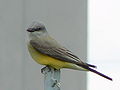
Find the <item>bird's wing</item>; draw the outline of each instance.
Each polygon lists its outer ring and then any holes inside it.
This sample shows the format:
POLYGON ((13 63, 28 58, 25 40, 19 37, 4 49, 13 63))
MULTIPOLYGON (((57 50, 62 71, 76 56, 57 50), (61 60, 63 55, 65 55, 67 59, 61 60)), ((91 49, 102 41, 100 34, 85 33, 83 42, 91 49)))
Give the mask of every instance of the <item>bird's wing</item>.
POLYGON ((93 65, 91 65, 83 62, 76 56, 70 51, 58 44, 56 41, 52 40, 50 42, 47 40, 30 40, 30 45, 31 43, 32 47, 36 49, 37 51, 52 57, 58 59, 62 61, 64 61, 68 62, 73 63, 86 69, 99 75, 107 79, 111 80, 113 79, 109 77, 89 67, 96 67, 93 65))
POLYGON ((64 61, 76 64, 79 65, 80 64, 84 65, 83 64, 87 66, 94 67, 95 69, 96 66, 85 63, 82 61, 70 51, 64 47, 63 47, 54 40, 53 39, 49 40, 47 39, 43 39, 45 40, 31 40, 30 43, 36 50, 42 53, 52 57, 58 59, 62 61, 64 61))

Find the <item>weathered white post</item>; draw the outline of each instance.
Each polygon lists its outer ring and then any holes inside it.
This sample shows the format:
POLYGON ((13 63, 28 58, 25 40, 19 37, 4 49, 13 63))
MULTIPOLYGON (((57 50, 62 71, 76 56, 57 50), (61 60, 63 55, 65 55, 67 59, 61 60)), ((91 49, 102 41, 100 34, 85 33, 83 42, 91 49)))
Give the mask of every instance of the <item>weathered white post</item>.
POLYGON ((47 66, 48 67, 44 67, 41 71, 44 75, 44 90, 60 90, 60 70, 57 70, 51 67, 47 66))

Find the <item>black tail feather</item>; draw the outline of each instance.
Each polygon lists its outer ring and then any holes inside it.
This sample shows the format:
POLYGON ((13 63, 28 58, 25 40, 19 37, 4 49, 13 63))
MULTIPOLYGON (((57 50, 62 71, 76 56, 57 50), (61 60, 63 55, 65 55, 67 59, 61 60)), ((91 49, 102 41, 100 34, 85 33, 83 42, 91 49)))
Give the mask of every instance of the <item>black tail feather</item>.
POLYGON ((85 63, 90 67, 95 68, 97 68, 97 66, 85 63))
POLYGON ((85 65, 80 65, 80 64, 78 65, 88 70, 101 76, 107 79, 112 81, 112 78, 109 77, 93 69, 85 65))
POLYGON ((88 70, 97 74, 107 79, 112 81, 112 78, 109 77, 93 69, 89 68, 88 69, 88 70))

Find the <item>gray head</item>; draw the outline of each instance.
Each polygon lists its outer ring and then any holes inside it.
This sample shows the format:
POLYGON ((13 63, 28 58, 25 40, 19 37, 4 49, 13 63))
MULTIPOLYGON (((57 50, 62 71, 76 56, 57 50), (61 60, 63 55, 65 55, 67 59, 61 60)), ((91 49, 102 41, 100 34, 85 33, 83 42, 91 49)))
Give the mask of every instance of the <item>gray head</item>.
POLYGON ((41 23, 35 22, 33 22, 29 28, 26 30, 29 32, 35 32, 42 31, 46 31, 46 30, 45 26, 41 23))
POLYGON ((48 34, 45 27, 42 23, 34 22, 33 22, 29 28, 27 30, 29 33, 30 31, 29 36, 30 40, 38 38, 41 38, 41 36, 45 36, 48 35, 48 34))

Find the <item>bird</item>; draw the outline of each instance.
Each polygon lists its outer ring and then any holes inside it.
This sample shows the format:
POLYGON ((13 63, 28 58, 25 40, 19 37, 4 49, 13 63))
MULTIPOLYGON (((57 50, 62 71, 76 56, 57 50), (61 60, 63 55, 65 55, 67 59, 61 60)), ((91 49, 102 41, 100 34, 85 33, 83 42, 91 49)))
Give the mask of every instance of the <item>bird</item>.
POLYGON ((76 70, 85 71, 89 71, 101 76, 107 79, 113 81, 111 80, 113 79, 108 76, 99 72, 96 70, 96 66, 82 61, 82 60, 71 51, 67 49, 67 48, 63 46, 56 40, 51 36, 50 35, 46 29, 45 25, 42 23, 37 22, 33 22, 31 26, 29 28, 28 26, 27 32, 29 32, 29 40, 27 44, 28 48, 28 50, 30 54, 33 59, 34 60, 39 64, 49 66, 54 68, 58 70, 64 68, 72 69, 76 70))

